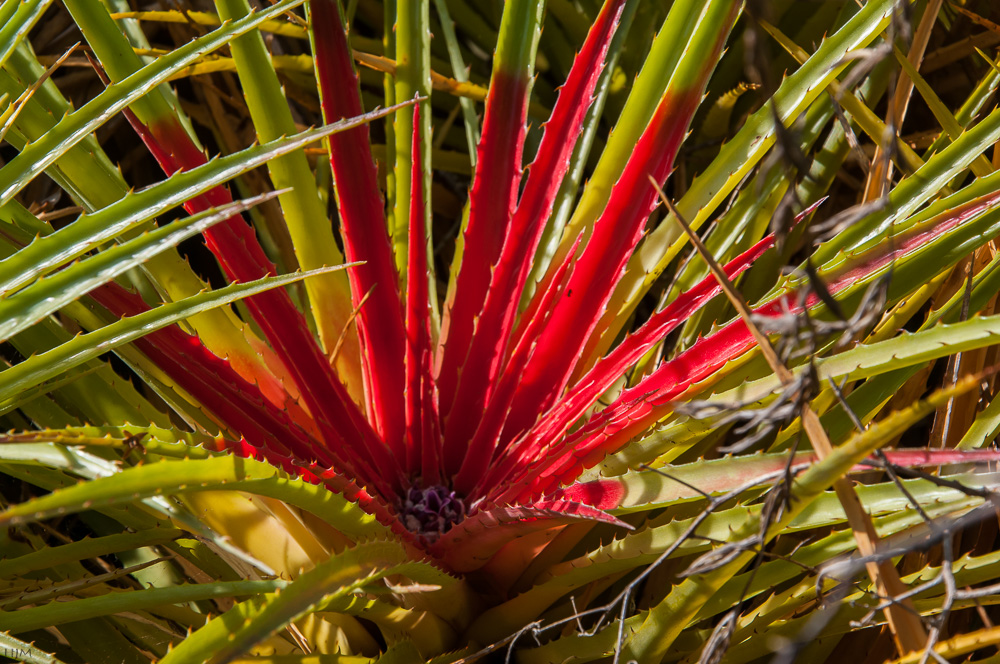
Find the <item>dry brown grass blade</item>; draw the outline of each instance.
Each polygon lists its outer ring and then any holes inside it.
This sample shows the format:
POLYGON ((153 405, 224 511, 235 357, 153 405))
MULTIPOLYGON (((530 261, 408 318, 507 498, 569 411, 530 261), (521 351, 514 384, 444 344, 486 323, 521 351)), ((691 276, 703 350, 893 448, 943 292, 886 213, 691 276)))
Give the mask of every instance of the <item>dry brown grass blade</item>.
MULTIPOLYGON (((943 448, 955 448, 974 420, 981 395, 979 390, 964 393, 955 397, 936 413, 930 439, 930 445, 943 448)), ((961 290, 965 290, 965 300, 963 304, 961 319, 966 320, 973 312, 969 311, 968 303, 971 296, 972 279, 982 271, 996 255, 996 248, 990 243, 980 248, 956 266, 948 280, 941 288, 940 293, 933 298, 934 302, 944 302, 961 290)), ((983 371, 996 363, 997 347, 981 348, 956 354, 949 359, 945 377, 946 385, 955 385, 959 380, 983 371)), ((997 298, 993 297, 978 313, 982 315, 991 315, 996 312, 997 298)))
MULTIPOLYGON (((907 58, 914 68, 919 71, 931 34, 935 22, 944 0, 930 0, 925 10, 914 36, 907 58)), ((877 199, 884 195, 891 181, 892 173, 892 164, 885 154, 885 147, 878 143, 868 176, 864 198, 865 202, 877 199)), ((905 71, 901 71, 895 87, 895 92, 888 109, 886 123, 898 134, 908 109, 914 84, 905 71)))
MULTIPOLYGON (((749 307, 720 266, 675 207, 651 178, 661 199, 678 222, 699 254, 706 263, 755 339, 765 359, 784 386, 793 384, 793 375, 780 359, 770 341, 753 322, 749 307)), ((870 517, 864 509, 850 482, 842 477, 833 486, 847 516, 861 555, 867 558, 874 556, 879 540, 870 517)), ((905 653, 922 650, 927 642, 927 635, 920 617, 907 599, 886 606, 885 614, 899 651, 905 653)), ((825 459, 834 449, 818 416, 808 403, 803 403, 801 410, 802 426, 819 459, 825 459)), ((896 597, 907 590, 891 562, 878 563, 868 562, 866 568, 880 594, 885 597, 896 597)))
POLYGON ((1000 25, 955 3, 950 3, 950 6, 955 10, 968 18, 975 23, 1000 36, 1000 25))
MULTIPOLYGON (((955 447, 974 419, 980 395, 978 390, 955 397, 936 412, 930 437, 931 446, 943 448, 955 447)), ((986 266, 991 258, 988 246, 982 248, 959 263, 941 289, 941 296, 935 296, 934 301, 944 301, 959 292, 964 292, 964 302, 962 307, 961 320, 967 320, 970 313, 968 306, 974 276, 986 266)), ((946 370, 945 385, 954 385, 961 379, 983 370, 985 366, 987 348, 981 348, 973 351, 957 353, 949 358, 946 370)))

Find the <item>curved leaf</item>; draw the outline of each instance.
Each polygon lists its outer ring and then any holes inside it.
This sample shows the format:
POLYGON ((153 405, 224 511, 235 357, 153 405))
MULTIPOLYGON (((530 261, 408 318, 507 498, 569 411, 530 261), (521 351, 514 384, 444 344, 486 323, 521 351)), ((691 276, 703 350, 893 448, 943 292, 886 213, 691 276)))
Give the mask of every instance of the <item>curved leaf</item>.
POLYGON ((267 278, 244 284, 234 284, 224 288, 196 295, 179 302, 164 305, 80 336, 48 352, 35 356, 0 373, 0 398, 8 398, 22 390, 54 377, 66 370, 156 330, 180 321, 200 312, 225 305, 246 297, 295 282, 316 274, 341 269, 347 266, 338 266, 315 271, 267 278))
POLYGON ((209 623, 186 639, 161 660, 164 664, 179 662, 202 661, 213 663, 227 662, 242 654, 255 644, 302 615, 316 609, 321 605, 355 593, 393 573, 412 574, 422 577, 434 578, 441 575, 425 564, 419 571, 398 545, 388 542, 371 542, 357 546, 334 556, 283 587, 280 594, 242 603, 209 623))
POLYGON ((90 102, 79 109, 68 114, 40 139, 27 146, 12 160, 0 169, 0 205, 5 203, 36 175, 56 161, 59 157, 116 113, 167 79, 170 74, 206 53, 223 46, 236 36, 254 29, 258 24, 302 3, 305 0, 283 0, 272 7, 222 27, 190 43, 149 65, 120 83, 112 85, 90 102))
POLYGON ((274 197, 274 194, 266 194, 244 201, 240 201, 177 221, 152 231, 79 262, 8 297, 0 299, 0 341, 5 340, 36 323, 44 317, 160 253, 228 218, 274 197))

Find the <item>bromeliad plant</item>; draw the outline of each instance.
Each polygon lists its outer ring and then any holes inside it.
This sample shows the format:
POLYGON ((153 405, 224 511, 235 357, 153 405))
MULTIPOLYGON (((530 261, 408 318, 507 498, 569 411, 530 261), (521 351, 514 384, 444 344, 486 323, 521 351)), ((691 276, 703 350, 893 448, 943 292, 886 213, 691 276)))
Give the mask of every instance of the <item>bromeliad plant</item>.
POLYGON ((973 472, 1000 424, 990 367, 996 362, 999 174, 982 152, 1000 140, 1000 111, 982 112, 1000 79, 993 61, 955 113, 918 71, 937 25, 971 20, 938 2, 823 2, 806 21, 797 2, 764 15, 736 0, 557 2, 514 0, 477 9, 459 0, 359 2, 284 0, 254 12, 244 0, 217 0, 213 11, 135 11, 118 0, 4 0, 0 7, 0 296, 2 471, 6 474, 0 624, 5 649, 27 661, 302 662, 470 661, 507 650, 523 661, 754 661, 779 650, 783 661, 839 661, 861 647, 882 658, 950 657, 998 643, 989 619, 997 578, 994 475, 973 472), (936 129, 924 154, 893 138, 913 93, 924 100, 936 129), (856 206, 847 159, 861 151, 856 132, 868 136, 875 152, 856 206), (800 62, 778 85, 765 39, 800 62), (65 26, 86 43, 55 59, 46 49, 65 26), (176 247, 200 234, 210 253, 189 266, 176 247), (472 175, 464 210, 453 194, 472 175), (165 177, 149 183, 149 154, 165 177), (885 123, 872 110, 887 91, 885 123), (154 49, 146 35, 180 44, 154 49), (741 86, 744 60, 757 82, 741 86), (364 37, 385 21, 382 42, 364 37), (240 139, 244 118, 257 142, 240 139))

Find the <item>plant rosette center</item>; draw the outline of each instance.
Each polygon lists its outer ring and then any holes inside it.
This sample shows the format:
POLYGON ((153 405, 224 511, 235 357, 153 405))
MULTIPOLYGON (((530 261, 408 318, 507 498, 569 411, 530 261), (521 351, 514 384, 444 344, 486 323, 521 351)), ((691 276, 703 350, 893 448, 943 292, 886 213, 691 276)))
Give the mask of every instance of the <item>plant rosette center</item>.
POLYGON ((424 543, 433 544, 438 538, 466 518, 468 512, 464 499, 455 491, 443 485, 435 485, 421 488, 414 485, 407 491, 399 506, 400 520, 406 529, 418 536, 424 543))

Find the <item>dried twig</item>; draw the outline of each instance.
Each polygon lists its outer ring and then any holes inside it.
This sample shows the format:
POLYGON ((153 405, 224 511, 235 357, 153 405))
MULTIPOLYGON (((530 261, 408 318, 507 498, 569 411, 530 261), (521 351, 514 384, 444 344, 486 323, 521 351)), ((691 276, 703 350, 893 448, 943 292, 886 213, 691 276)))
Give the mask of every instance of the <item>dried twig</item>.
MULTIPOLYGON (((793 383, 793 375, 781 361, 767 337, 759 330, 752 319, 748 305, 700 240, 655 182, 651 180, 661 198, 688 236, 692 244, 706 262, 752 334, 768 364, 785 386, 793 383)), ((857 495, 845 477, 834 481, 834 488, 844 509, 862 555, 870 555, 875 553, 879 539, 870 518, 863 508, 857 495)), ((886 615, 900 651, 904 653, 919 650, 926 641, 926 633, 919 617, 896 606, 886 608, 886 615)), ((804 402, 801 413, 802 425, 819 458, 823 459, 832 452, 832 446, 818 416, 808 404, 804 402)), ((888 563, 878 564, 873 563, 866 568, 881 593, 891 596, 902 593, 905 589, 894 566, 888 563)))

